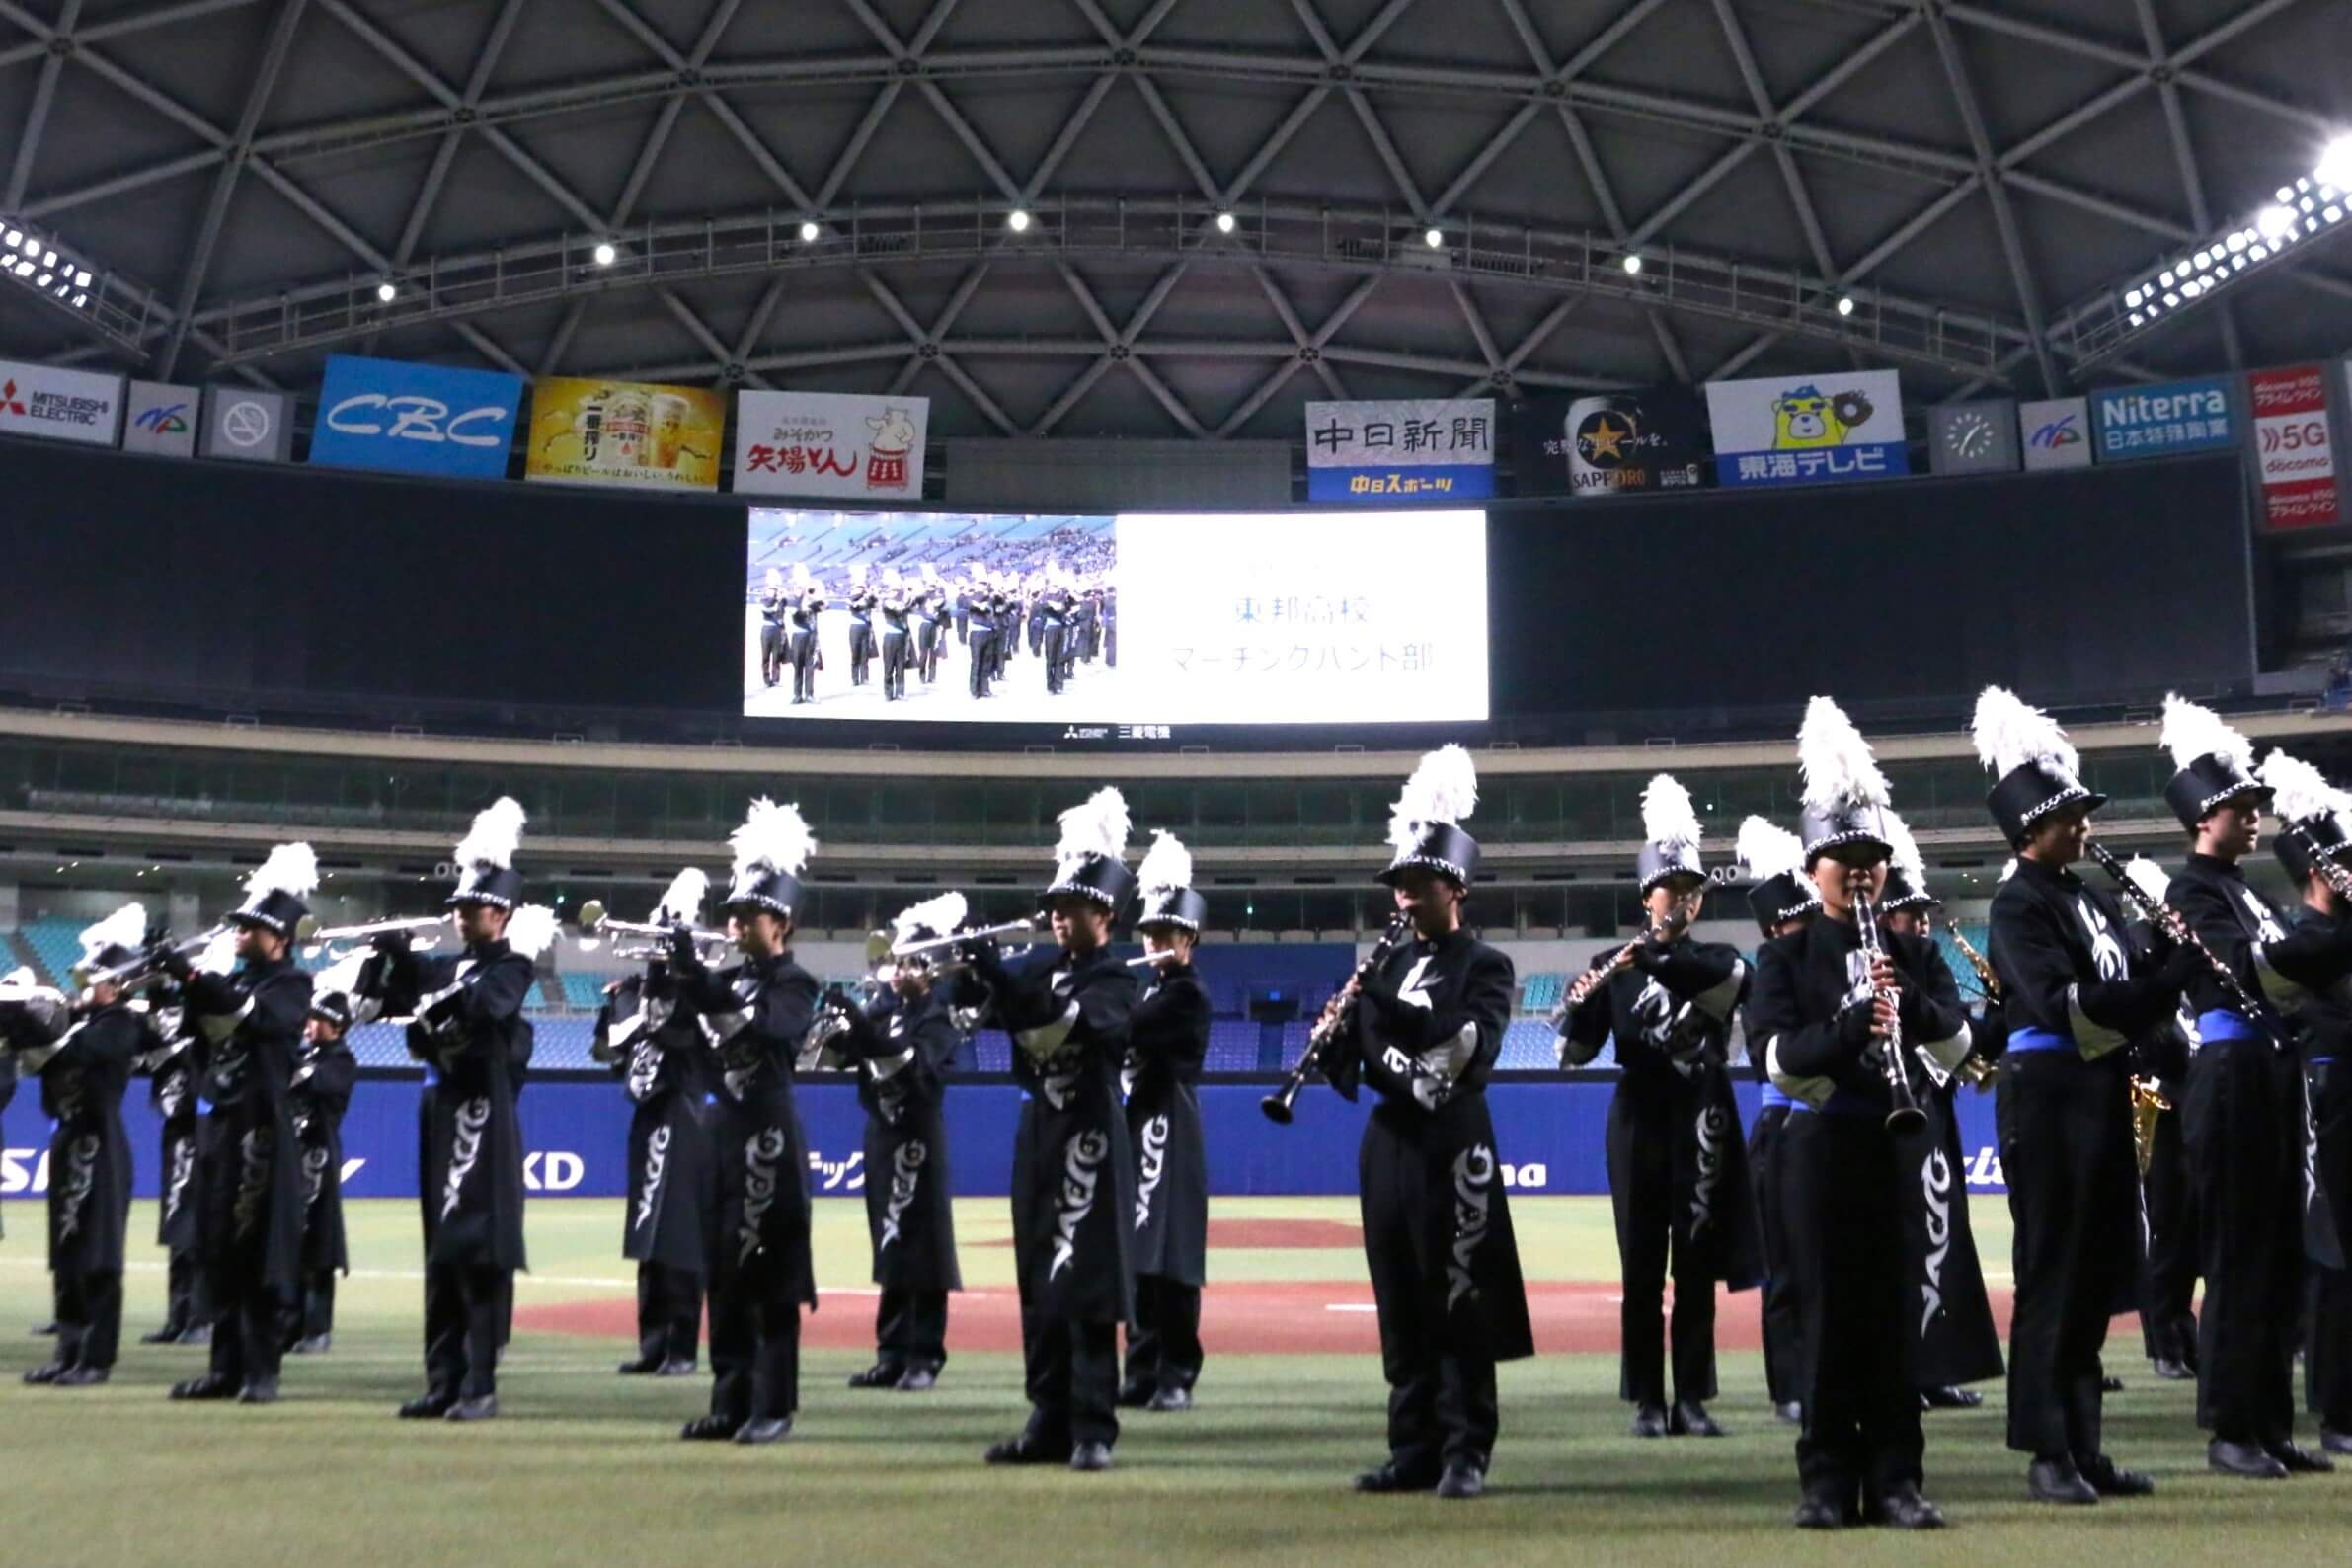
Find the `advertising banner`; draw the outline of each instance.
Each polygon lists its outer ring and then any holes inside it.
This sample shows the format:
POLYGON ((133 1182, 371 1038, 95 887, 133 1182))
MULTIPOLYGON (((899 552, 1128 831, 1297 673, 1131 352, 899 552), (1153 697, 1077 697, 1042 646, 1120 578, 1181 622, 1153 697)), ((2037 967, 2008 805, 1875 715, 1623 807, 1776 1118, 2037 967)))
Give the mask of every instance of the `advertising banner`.
POLYGON ((853 497, 865 500, 916 500, 921 497, 928 408, 927 398, 886 398, 823 393, 745 391, 738 396, 733 476, 734 492, 808 497, 853 497))
POLYGON ((2097 459, 2101 462, 2141 459, 2231 447, 2241 437, 2234 418, 2227 381, 2219 376, 2200 379, 2103 390, 2093 394, 2097 459))
POLYGON ((2017 406, 2010 399, 1990 399, 1934 406, 1929 412, 1929 446, 1932 471, 1940 476, 2015 472, 2020 465, 2017 406))
POLYGON ((2027 401, 2017 409, 2024 469, 2030 472, 2087 468, 2093 465, 2088 399, 2079 397, 2027 401))
POLYGON ((526 479, 625 487, 709 491, 716 490, 725 420, 724 394, 715 390, 583 378, 545 377, 533 381, 526 479))
POLYGON ((1899 372, 1888 370, 1707 383, 1706 389, 1718 482, 1729 488, 1881 479, 1909 474, 1899 372))
POLYGON ((205 390, 198 453, 203 457, 236 460, 284 462, 290 459, 292 439, 292 409, 287 395, 274 391, 213 386, 205 390))
POLYGON ((0 360, 0 433, 104 445, 116 444, 123 404, 123 379, 118 376, 50 367, 34 363, 0 360))
POLYGON ((2257 469, 2265 505, 2265 525, 2275 529, 2332 526, 2340 520, 2338 496, 2327 416, 2324 368, 2313 365, 2250 373, 2248 382, 2257 469))
POLYGON ((1684 386, 1661 386, 1634 391, 1528 398, 1512 405, 1513 448, 1517 494, 1588 497, 1702 487, 1711 483, 1709 429, 1704 399, 1697 390, 1684 386))
POLYGON ((506 477, 523 384, 520 377, 503 373, 339 354, 329 357, 308 458, 315 465, 408 473, 493 479, 506 477))
POLYGON ((1309 402, 1304 406, 1310 501, 1364 501, 1486 499, 1494 495, 1495 404, 1492 398, 1371 402, 1309 402))
POLYGON ((121 442, 123 450, 182 457, 194 456, 202 391, 197 387, 134 380, 129 385, 121 442))

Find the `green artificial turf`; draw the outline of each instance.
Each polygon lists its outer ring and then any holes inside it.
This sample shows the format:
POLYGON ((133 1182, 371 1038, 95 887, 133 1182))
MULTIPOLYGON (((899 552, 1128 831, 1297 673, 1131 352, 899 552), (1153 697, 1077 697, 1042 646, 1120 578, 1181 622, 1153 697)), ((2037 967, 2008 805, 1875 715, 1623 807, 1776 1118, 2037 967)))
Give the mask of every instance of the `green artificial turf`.
MULTIPOLYGON (((676 1425, 704 1409, 708 1377, 657 1382, 613 1376, 623 1339, 521 1332, 502 1372, 502 1419, 475 1427, 393 1421, 392 1406, 420 1388, 414 1206, 353 1204, 353 1278, 344 1284, 333 1353, 287 1361, 284 1400, 267 1409, 168 1404, 164 1387, 199 1369, 202 1351, 128 1345, 111 1385, 73 1393, 0 1383, 0 1421, 11 1454, 0 1502, 0 1565, 217 1564, 745 1565, 778 1562, 1013 1564, 1218 1562, 1465 1563, 1798 1560, 2004 1563, 2103 1557, 2115 1564, 2339 1561, 2352 1546, 2352 1474, 2262 1485, 2209 1476, 2187 1387, 2153 1381, 2132 1338, 2113 1347, 2130 1388, 2110 1402, 2110 1450, 2159 1477, 2156 1499, 2062 1513, 2023 1501, 2020 1460, 2002 1448, 1999 1388, 1982 1411, 1929 1416, 1928 1485, 1957 1528, 1933 1538, 1859 1531, 1815 1538, 1785 1528, 1794 1490, 1790 1430, 1769 1420, 1756 1355, 1726 1354, 1716 1411, 1734 1431, 1722 1442, 1629 1440, 1611 1354, 1544 1357, 1502 1370, 1503 1436, 1487 1500, 1469 1505, 1350 1495, 1348 1476, 1381 1456, 1382 1384, 1372 1356, 1213 1357, 1193 1413, 1132 1418, 1108 1476, 983 1468, 980 1449, 1017 1428, 1023 1411, 1017 1357, 959 1352, 933 1395, 853 1394, 841 1383, 867 1357, 844 1349, 807 1353, 799 1428, 788 1443, 759 1450, 677 1443, 676 1425)), ((520 1306, 628 1296, 616 1202, 534 1201, 531 1277, 518 1288, 520 1306)), ((1530 1278, 1607 1281, 1615 1266, 1606 1199, 1523 1199, 1514 1210, 1530 1278)), ((46 1347, 23 1331, 47 1314, 37 1204, 12 1202, 0 1250, 0 1344, 36 1363, 46 1347)), ((1362 1257, 1350 1249, 1220 1249, 1216 1277, 1362 1282, 1362 1257)), ((854 1201, 820 1204, 820 1279, 842 1286, 865 1282, 863 1216, 854 1201)), ((977 1290, 1009 1284, 1002 1204, 960 1206, 966 1277, 977 1290)), ((163 1286, 148 1205, 134 1212, 126 1340, 159 1320, 163 1286)), ((1220 1202, 1218 1217, 1350 1219, 1346 1200, 1220 1202)), ((2005 1215, 1980 1202, 1977 1222, 1989 1273, 2004 1279, 2005 1215)))

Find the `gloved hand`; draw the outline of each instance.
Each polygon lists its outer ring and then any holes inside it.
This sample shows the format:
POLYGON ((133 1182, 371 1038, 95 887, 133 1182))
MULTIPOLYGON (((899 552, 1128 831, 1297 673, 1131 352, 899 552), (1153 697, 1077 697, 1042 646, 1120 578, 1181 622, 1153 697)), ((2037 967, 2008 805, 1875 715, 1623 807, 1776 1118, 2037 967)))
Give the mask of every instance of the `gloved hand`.
POLYGON ((1847 1007, 1839 1015, 1836 1025, 1837 1038, 1841 1046, 1859 1052, 1867 1047, 1875 1030, 1875 1016, 1874 997, 1847 1007))
POLYGON ((2198 976, 2208 972, 2202 956, 2194 947, 2183 945, 2171 945, 2158 964, 2156 971, 2163 989, 2178 990, 2184 988, 2198 976))
POLYGON ((396 963, 410 956, 412 952, 412 939, 410 933, 404 930, 389 930, 376 933, 370 938, 370 946, 373 951, 396 963))
POLYGON ((189 955, 165 941, 157 944, 150 950, 158 966, 177 982, 186 983, 194 973, 193 961, 189 955))
POLYGON ((669 933, 667 962, 670 969, 681 977, 699 976, 706 969, 690 928, 681 923, 672 925, 669 933))
POLYGON ((974 976, 988 985, 991 990, 1001 990, 1010 977, 996 942, 990 941, 967 943, 957 950, 960 956, 966 959, 974 976))

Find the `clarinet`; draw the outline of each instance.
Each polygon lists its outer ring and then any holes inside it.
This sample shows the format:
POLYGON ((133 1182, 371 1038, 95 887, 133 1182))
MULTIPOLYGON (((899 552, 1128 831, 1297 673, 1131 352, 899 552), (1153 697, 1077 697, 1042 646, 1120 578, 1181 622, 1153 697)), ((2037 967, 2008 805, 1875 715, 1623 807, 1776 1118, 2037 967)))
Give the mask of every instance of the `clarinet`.
MULTIPOLYGON (((1352 1026, 1356 1012, 1356 995, 1344 989, 1311 1031, 1305 1051, 1296 1066, 1289 1073, 1278 1091, 1261 1099, 1261 1108, 1268 1119, 1279 1125, 1290 1125, 1294 1118, 1294 1100, 1312 1075, 1323 1070, 1325 1060, 1339 1038, 1352 1026)), ((1411 934, 1410 917, 1401 911, 1392 917, 1384 934, 1357 967, 1350 983, 1357 985, 1382 965, 1411 934)))
MULTIPOLYGON (((1898 1137, 1915 1133, 1925 1125, 1926 1117, 1912 1082, 1906 1062, 1899 1009, 1881 1043, 1884 1074, 1893 1104, 1884 1121, 1887 1133, 1898 1137)), ((1878 928, 1878 910, 1868 895, 1856 888, 1849 892, 1857 922, 1860 947, 1868 965, 1874 968, 1887 957, 1878 928)))
POLYGON ((2271 1023, 2270 1011, 2255 1001, 2234 973, 2215 953, 2175 909, 2153 897, 2129 876, 2120 860, 2093 839, 2086 844, 2087 851, 2116 882, 2145 917, 2177 945, 2192 949, 2201 957, 2232 1003, 2253 1026, 2259 1028, 2278 1051, 2288 1049, 2271 1023))
POLYGON ((2338 898, 2352 904, 2352 872, 2335 860, 2317 841, 2307 825, 2301 822, 2287 824, 2282 831, 2299 839, 2315 868, 2338 898))

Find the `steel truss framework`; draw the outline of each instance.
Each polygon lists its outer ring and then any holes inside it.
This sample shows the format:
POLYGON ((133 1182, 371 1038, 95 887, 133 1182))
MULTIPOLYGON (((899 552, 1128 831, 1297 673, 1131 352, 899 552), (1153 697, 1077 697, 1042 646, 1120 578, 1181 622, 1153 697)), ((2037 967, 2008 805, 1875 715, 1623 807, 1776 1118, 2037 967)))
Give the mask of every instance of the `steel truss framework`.
MULTIPOLYGON (((1038 435, 1095 426, 1112 434, 1288 433, 1296 396, 1693 380, 1818 362, 1902 362, 1937 396, 2247 361, 2246 287, 2169 315, 2158 336, 2115 332, 2114 290, 2152 257, 2199 241, 2341 126, 2296 92, 2297 54, 2331 35, 2352 55, 2352 21, 2326 33, 2330 0, 1625 0, 1539 8, 1525 0, 1284 0, 1240 25, 1210 0, 830 0, 807 49, 785 49, 745 0, 491 0, 407 11, 366 0, 0 0, 0 72, 24 114, 0 207, 67 235, 98 265, 112 236, 177 197, 195 213, 166 276, 105 273, 96 309, 0 327, 50 356, 306 384, 326 349, 475 358, 515 371, 627 370, 681 379, 949 390, 973 431, 1038 435), (487 244, 435 245, 481 152, 545 199, 487 244), (718 209, 669 154, 693 115, 762 182, 762 204, 718 209), (780 306, 816 277, 883 330, 816 344, 771 339, 780 306), (326 60, 375 73, 362 110, 320 118, 273 109, 326 60), (1074 156, 1120 113, 1157 137, 1130 147, 1115 191, 1064 182, 1074 156), (176 76, 176 43, 214 33, 237 39, 236 101, 176 76), (957 167, 972 194, 948 200, 869 154, 908 135, 957 167), (327 237, 344 266, 286 274, 266 266, 270 222, 327 237), (794 95, 856 91, 866 105, 843 138, 797 132, 794 95), (152 153, 44 179, 62 143, 102 144, 117 118, 152 153), (1500 171, 1561 147, 1560 201, 1489 194, 1500 171), (642 125, 630 156, 585 170, 556 150, 575 129, 642 125), (1221 92, 1286 106, 1247 147, 1214 124, 1221 92), (565 29, 595 29, 606 67, 535 69, 565 29), (1900 216, 1823 197, 1849 178, 1906 195, 1900 216), (1933 265, 1955 234, 1989 239, 1993 276, 1933 265), (1010 395, 1005 366, 1074 360, 1049 394, 1010 395), (2096 158, 2153 107, 2160 132, 2123 168, 2096 158), (1609 355, 1588 355, 1565 328, 1580 315, 1616 323, 1609 355), (1015 330, 958 328, 1010 294, 1028 315, 1015 330), (1187 367, 1239 364, 1251 377, 1189 393, 1187 367), (1773 209, 1744 246, 1737 218, 1768 196, 1773 209), (1131 377, 1148 399, 1096 400, 1112 376, 1131 377), (746 310, 726 285, 748 274, 769 278, 746 310), (1207 291, 1247 311, 1169 311, 1207 291), (940 299, 909 282, 942 268, 956 279, 940 299), (622 253, 609 269, 588 258, 599 239, 622 253), (1377 183, 1378 202, 1325 197, 1377 183), (1037 217, 1018 237, 1002 221, 1016 207, 1037 217), (87 340, 59 353, 58 321, 87 340)), ((2341 353, 2352 332, 2344 257, 2313 243, 2266 273, 2298 330, 2263 336, 2265 352, 2341 353)), ((214 71, 219 51, 191 48, 187 71, 214 71)))

